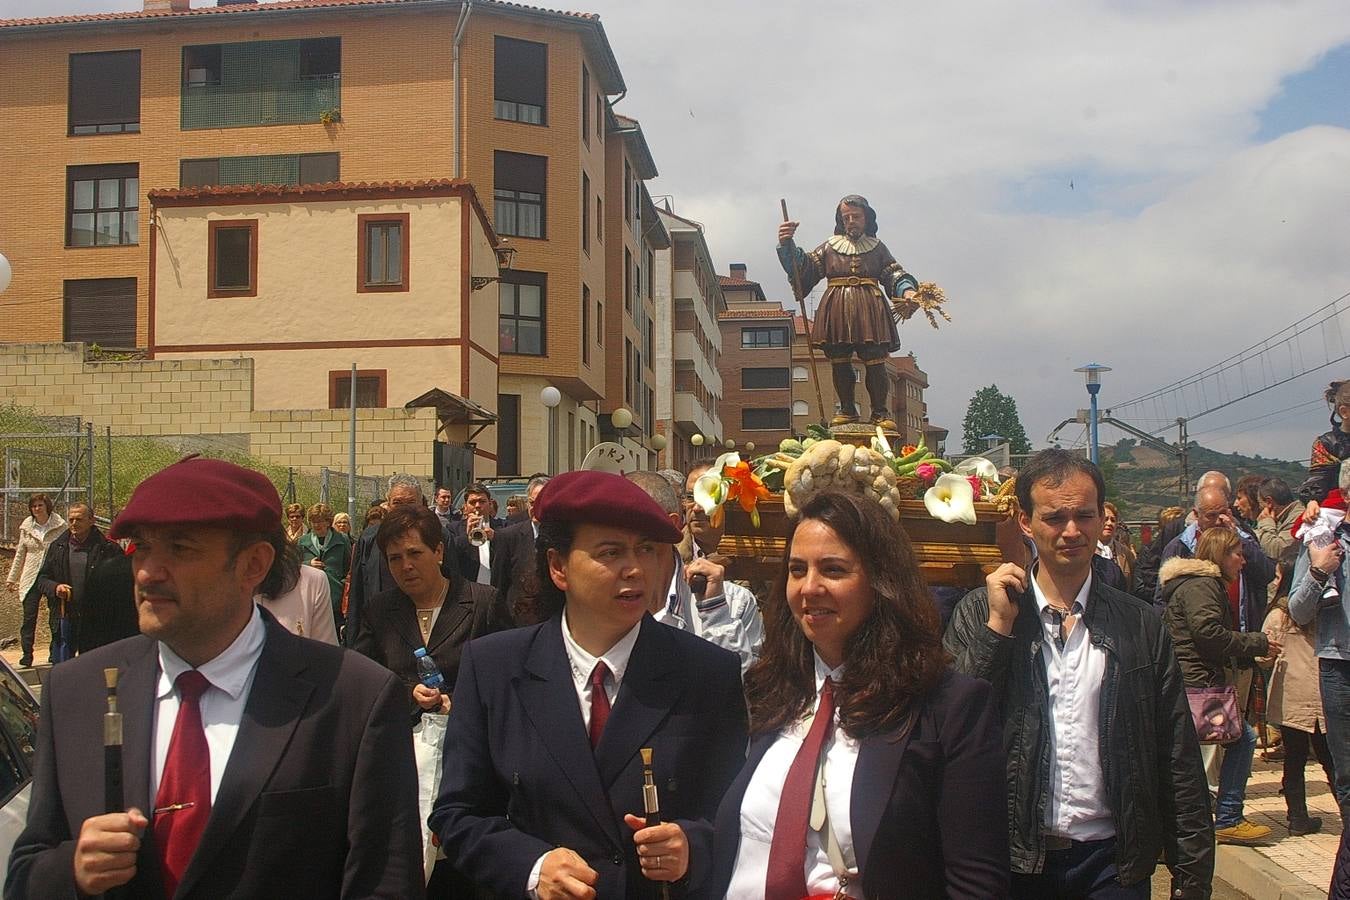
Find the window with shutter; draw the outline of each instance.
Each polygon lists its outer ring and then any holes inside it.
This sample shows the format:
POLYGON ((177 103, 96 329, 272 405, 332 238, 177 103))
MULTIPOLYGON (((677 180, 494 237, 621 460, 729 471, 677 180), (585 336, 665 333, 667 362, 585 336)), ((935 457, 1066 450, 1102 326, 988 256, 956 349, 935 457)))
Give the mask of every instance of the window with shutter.
POLYGON ((539 43, 498 36, 494 40, 494 116, 498 119, 538 125, 546 124, 547 71, 547 45, 539 43))
POLYGON ((63 340, 71 342, 79 341, 111 348, 134 348, 136 344, 136 301, 137 279, 132 278, 68 280, 64 282, 63 340))
POLYGON ((494 156, 494 226, 499 235, 541 238, 546 237, 545 212, 545 200, 548 157, 497 151, 494 156))
POLYGON ((70 135, 81 135, 132 132, 140 132, 140 50, 71 54, 69 60, 68 126, 70 135))

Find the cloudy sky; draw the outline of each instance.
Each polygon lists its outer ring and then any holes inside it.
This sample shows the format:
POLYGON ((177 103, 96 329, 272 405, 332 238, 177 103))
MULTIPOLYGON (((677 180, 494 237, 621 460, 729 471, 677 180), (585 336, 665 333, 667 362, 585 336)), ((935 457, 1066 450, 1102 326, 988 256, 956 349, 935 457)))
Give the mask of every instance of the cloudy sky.
MULTIPOLYGON (((901 335, 930 376, 929 415, 958 438, 968 399, 991 382, 1015 397, 1033 444, 1087 401, 1076 367, 1093 360, 1112 367, 1100 397, 1108 408, 1190 375, 1248 348, 1350 291, 1350 19, 1341 0, 1037 0, 851 5, 849 16, 827 17, 819 3, 638 0, 585 0, 569 7, 599 13, 629 85, 618 111, 641 120, 661 173, 651 193, 670 196, 676 212, 703 223, 719 269, 743 261, 772 297, 791 303, 790 289, 772 253, 780 198, 786 198, 806 244, 829 234, 834 202, 845 193, 862 192, 879 211, 882 238, 907 269, 946 288, 955 322, 939 331, 911 321, 901 335)), ((1315 402, 1328 379, 1350 374, 1346 361, 1194 421, 1191 436, 1217 449, 1300 459, 1326 424, 1325 406, 1315 402)), ((1291 364, 1286 351, 1189 399, 1191 413, 1278 377, 1291 364)), ((138 0, 0 0, 0 17, 139 8, 138 0)), ((1308 336, 1292 358, 1350 352, 1350 331, 1339 317, 1332 328, 1308 336)), ((1178 413, 1164 404, 1144 404, 1120 414, 1150 431, 1178 413)), ((1081 426, 1062 433, 1066 445, 1084 440, 1081 426)), ((1108 427, 1103 443, 1122 436, 1108 427)))

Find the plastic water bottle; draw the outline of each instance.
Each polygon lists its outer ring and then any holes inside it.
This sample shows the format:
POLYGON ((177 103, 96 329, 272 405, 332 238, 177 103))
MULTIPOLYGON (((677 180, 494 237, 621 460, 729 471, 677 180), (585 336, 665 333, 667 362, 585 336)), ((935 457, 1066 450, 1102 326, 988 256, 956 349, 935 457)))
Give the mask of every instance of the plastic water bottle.
POLYGON ((443 692, 446 690, 446 683, 433 658, 429 656, 425 647, 420 647, 414 653, 416 660, 419 680, 426 687, 443 692))

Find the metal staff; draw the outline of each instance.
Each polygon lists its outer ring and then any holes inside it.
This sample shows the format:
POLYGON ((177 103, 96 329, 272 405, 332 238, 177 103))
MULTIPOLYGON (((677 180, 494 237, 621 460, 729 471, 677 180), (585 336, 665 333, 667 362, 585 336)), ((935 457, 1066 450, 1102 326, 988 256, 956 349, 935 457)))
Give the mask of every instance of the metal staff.
MULTIPOLYGON (((662 821, 652 765, 653 752, 651 748, 640 748, 640 753, 643 765, 643 794, 644 810, 646 817, 646 826, 650 827, 661 824, 662 821)), ((660 895, 663 900, 670 900, 669 885, 663 881, 660 885, 660 895)))
MULTIPOLYGON (((793 251, 791 281, 794 297, 797 301, 802 314, 810 363, 810 370, 822 425, 827 425, 829 420, 823 401, 819 378, 815 349, 811 339, 810 324, 801 287, 796 254, 793 251)), ((785 198, 780 198, 780 204, 784 222, 791 221, 789 216, 785 198)))
POLYGON ((103 669, 107 691, 107 711, 103 717, 105 760, 105 812, 110 813, 125 812, 125 801, 123 779, 123 715, 118 711, 117 698, 118 669, 113 667, 103 669))

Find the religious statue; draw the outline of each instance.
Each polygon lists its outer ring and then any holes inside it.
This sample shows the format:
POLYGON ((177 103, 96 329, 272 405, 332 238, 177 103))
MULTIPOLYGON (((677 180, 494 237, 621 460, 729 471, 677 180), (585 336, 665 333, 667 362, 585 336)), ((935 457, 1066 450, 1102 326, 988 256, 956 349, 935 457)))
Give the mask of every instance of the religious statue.
POLYGON ((808 337, 813 346, 821 348, 829 361, 840 412, 830 421, 831 427, 859 422, 859 414, 855 399, 855 375, 851 359, 856 355, 866 366, 865 384, 871 404, 870 422, 892 432, 897 428, 888 409, 889 378, 885 365, 886 358, 900 347, 897 324, 923 308, 936 328, 932 310, 945 316, 926 283, 922 286, 904 270, 877 236, 877 215, 862 196, 850 194, 837 205, 835 234, 809 254, 796 246, 793 238, 799 222, 786 220, 778 227, 778 259, 791 278, 799 300, 823 278, 828 281, 808 337))

